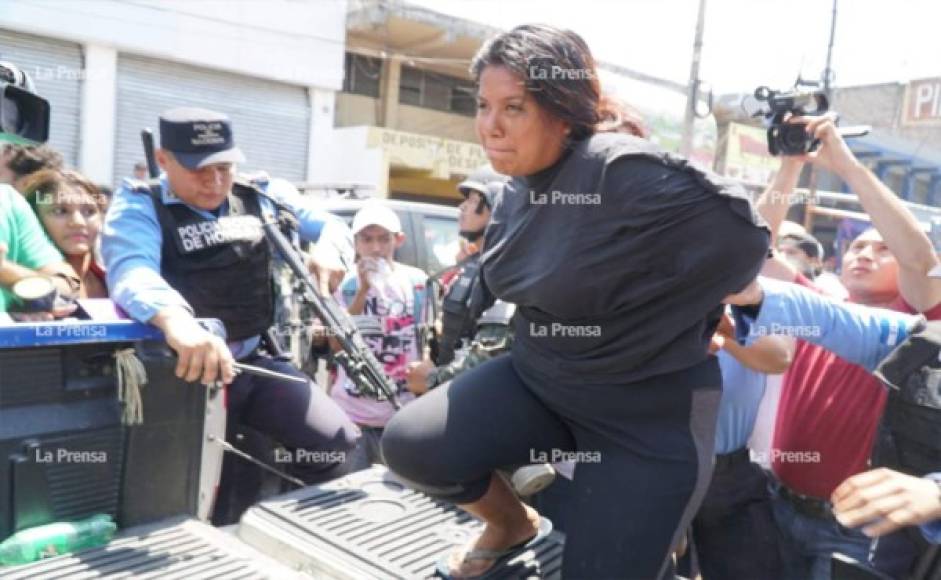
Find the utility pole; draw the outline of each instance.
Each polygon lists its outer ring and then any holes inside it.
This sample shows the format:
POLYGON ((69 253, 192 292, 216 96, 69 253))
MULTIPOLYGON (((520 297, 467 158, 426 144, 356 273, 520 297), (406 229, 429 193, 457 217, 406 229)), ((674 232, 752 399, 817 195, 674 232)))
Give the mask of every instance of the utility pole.
POLYGON ((831 66, 837 17, 837 8, 838 0, 833 0, 831 27, 828 47, 826 61, 826 66, 823 75, 823 88, 828 100, 831 98, 831 84, 832 70, 831 66))
MULTIPOLYGON (((833 75, 831 67, 837 17, 837 8, 838 0, 833 0, 830 33, 827 52, 825 68, 823 74, 823 90, 828 102, 832 103, 831 84, 831 78, 833 75)), ((808 180, 808 188, 810 192, 812 201, 816 199, 819 173, 816 165, 811 165, 808 180)), ((809 231, 813 231, 811 227, 812 215, 808 210, 805 216, 805 226, 809 231)))
POLYGON ((684 118, 680 148, 680 154, 687 158, 692 150, 694 124, 696 115, 696 105, 698 97, 699 73, 704 25, 704 17, 706 5, 706 0, 700 0, 696 32, 695 37, 689 83, 687 89, 687 100, 684 118))

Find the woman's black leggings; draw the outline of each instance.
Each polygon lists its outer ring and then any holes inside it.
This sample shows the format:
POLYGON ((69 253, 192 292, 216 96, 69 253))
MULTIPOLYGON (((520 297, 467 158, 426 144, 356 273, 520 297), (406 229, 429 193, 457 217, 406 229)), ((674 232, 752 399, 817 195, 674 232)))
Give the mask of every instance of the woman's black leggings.
POLYGON ((416 487, 434 497, 460 504, 474 503, 485 494, 493 471, 499 466, 566 459, 565 453, 577 453, 573 517, 567 528, 562 574, 565 579, 660 578, 669 567, 669 555, 697 511, 711 478, 717 408, 721 392, 721 375, 715 358, 678 372, 620 385, 564 385, 514 364, 510 353, 482 364, 404 407, 387 425, 382 441, 382 451, 389 468, 416 487))

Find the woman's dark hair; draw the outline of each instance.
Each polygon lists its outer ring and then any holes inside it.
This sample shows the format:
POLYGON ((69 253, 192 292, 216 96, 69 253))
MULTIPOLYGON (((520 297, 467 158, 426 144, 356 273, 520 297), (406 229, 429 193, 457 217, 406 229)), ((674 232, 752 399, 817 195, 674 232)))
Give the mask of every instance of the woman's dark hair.
POLYGON ((519 26, 488 40, 480 49, 471 64, 470 72, 478 83, 482 72, 487 66, 503 66, 522 78, 528 91, 537 103, 550 114, 568 124, 571 129, 570 138, 580 140, 596 132, 599 124, 611 116, 608 100, 602 97, 595 61, 585 41, 576 33, 546 25, 530 24, 519 26))
POLYGON ((46 169, 53 169, 57 170, 63 168, 63 158, 58 152, 47 145, 30 145, 8 144, 3 147, 3 154, 6 159, 7 166, 19 179, 36 172, 46 169))
POLYGON ((641 138, 649 137, 649 131, 641 114, 634 108, 622 101, 607 96, 602 97, 604 110, 602 118, 597 127, 597 132, 608 132, 629 134, 641 138))

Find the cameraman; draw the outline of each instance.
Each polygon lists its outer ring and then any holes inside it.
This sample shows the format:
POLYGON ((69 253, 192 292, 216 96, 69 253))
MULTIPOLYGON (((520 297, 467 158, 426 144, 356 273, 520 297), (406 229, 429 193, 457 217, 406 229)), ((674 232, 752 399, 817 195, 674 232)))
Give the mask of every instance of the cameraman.
MULTIPOLYGON (((866 370, 803 340, 793 347, 791 370, 784 377, 772 447, 772 503, 782 539, 786 577, 802 579, 829 579, 831 554, 837 551, 864 562, 869 555, 870 539, 858 530, 845 528, 833 516, 830 498, 841 482, 867 469, 886 400, 885 388, 866 370)), ((924 313, 928 319, 941 319, 941 282, 926 275, 939 263, 933 248, 916 219, 903 204, 882 182, 857 160, 840 135, 831 116, 789 119, 793 123, 806 123, 806 134, 822 143, 816 152, 787 158, 782 168, 795 182, 802 163, 809 162, 842 178, 856 194, 875 225, 854 239, 843 258, 841 280, 849 293, 849 302, 910 313, 924 313)), ((786 213, 792 186, 765 195, 757 204, 774 230, 786 213)), ((791 275, 789 281, 797 281, 801 278, 791 275)), ((804 278, 803 285, 814 286, 804 278)))

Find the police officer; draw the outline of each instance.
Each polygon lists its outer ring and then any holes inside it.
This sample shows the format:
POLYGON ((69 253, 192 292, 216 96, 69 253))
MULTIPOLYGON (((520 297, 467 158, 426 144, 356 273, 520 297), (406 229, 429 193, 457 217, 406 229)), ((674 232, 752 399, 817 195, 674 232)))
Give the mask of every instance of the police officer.
POLYGON ((441 333, 434 362, 428 360, 410 365, 409 389, 418 395, 448 381, 459 373, 507 350, 512 340, 508 323, 513 311, 512 305, 501 304, 494 312, 502 312, 503 318, 488 316, 488 332, 484 341, 476 340, 478 324, 483 313, 494 304, 494 299, 486 290, 479 276, 479 252, 494 203, 506 179, 486 166, 472 173, 458 187, 465 200, 460 205, 459 224, 460 236, 466 240, 465 255, 456 266, 431 277, 435 283, 449 274, 454 274, 447 284, 442 304, 441 333))
MULTIPOLYGON (((337 223, 282 190, 265 192, 249 182, 235 179, 235 166, 245 158, 234 142, 230 120, 222 113, 196 108, 174 108, 160 116, 160 146, 155 157, 163 172, 159 180, 149 183, 126 179, 116 193, 103 230, 102 249, 111 297, 135 319, 158 326, 177 355, 176 375, 185 380, 208 384, 220 380, 228 385, 228 416, 230 437, 234 425, 242 423, 276 440, 286 448, 290 457, 285 459, 288 469, 309 484, 337 476, 346 451, 353 447, 360 432, 325 392, 289 363, 269 356, 259 338, 273 323, 272 253, 262 234, 262 220, 274 219, 277 201, 294 211, 302 239, 315 241, 327 227, 337 228, 337 223), (235 360, 305 379, 295 382, 242 374, 236 377, 232 369, 235 360), (198 325, 196 318, 221 319, 227 333, 227 342, 198 325)), ((315 268, 322 281, 330 272, 315 268)))
POLYGON ((861 569, 834 565, 834 578, 941 578, 941 412, 941 322, 890 310, 833 302, 796 285, 765 280, 753 284, 741 294, 731 297, 730 303, 757 307, 760 324, 751 327, 751 333, 760 337, 776 325, 775 333, 786 333, 783 329, 806 328, 810 323, 827 330, 805 340, 835 352, 850 362, 870 371, 890 388, 872 464, 878 468, 851 476, 835 489, 831 497, 835 519, 843 526, 861 529, 868 537, 878 537, 871 559, 879 574, 868 568, 869 576, 860 575, 861 569), (771 306, 766 307, 769 289, 771 306))
POLYGON ((873 463, 877 469, 852 476, 835 490, 833 496, 834 510, 842 524, 849 526, 865 525, 864 532, 878 538, 871 560, 875 568, 894 577, 938 578, 941 574, 941 462, 941 322, 928 321, 917 324, 911 331, 911 336, 887 357, 874 373, 890 387, 873 463))
MULTIPOLYGON (((442 302, 441 336, 438 341, 438 353, 434 362, 429 360, 411 364, 408 380, 408 389, 419 395, 449 381, 459 374, 511 349, 513 337, 510 324, 516 306, 496 299, 487 291, 479 275, 480 249, 483 245, 483 236, 491 214, 507 178, 495 172, 488 164, 472 172, 458 187, 465 199, 460 206, 459 235, 467 241, 466 255, 458 264, 456 275, 450 280, 442 302)), ((556 473, 549 464, 521 465, 509 475, 515 490, 522 496, 531 496, 551 484, 556 473)))

